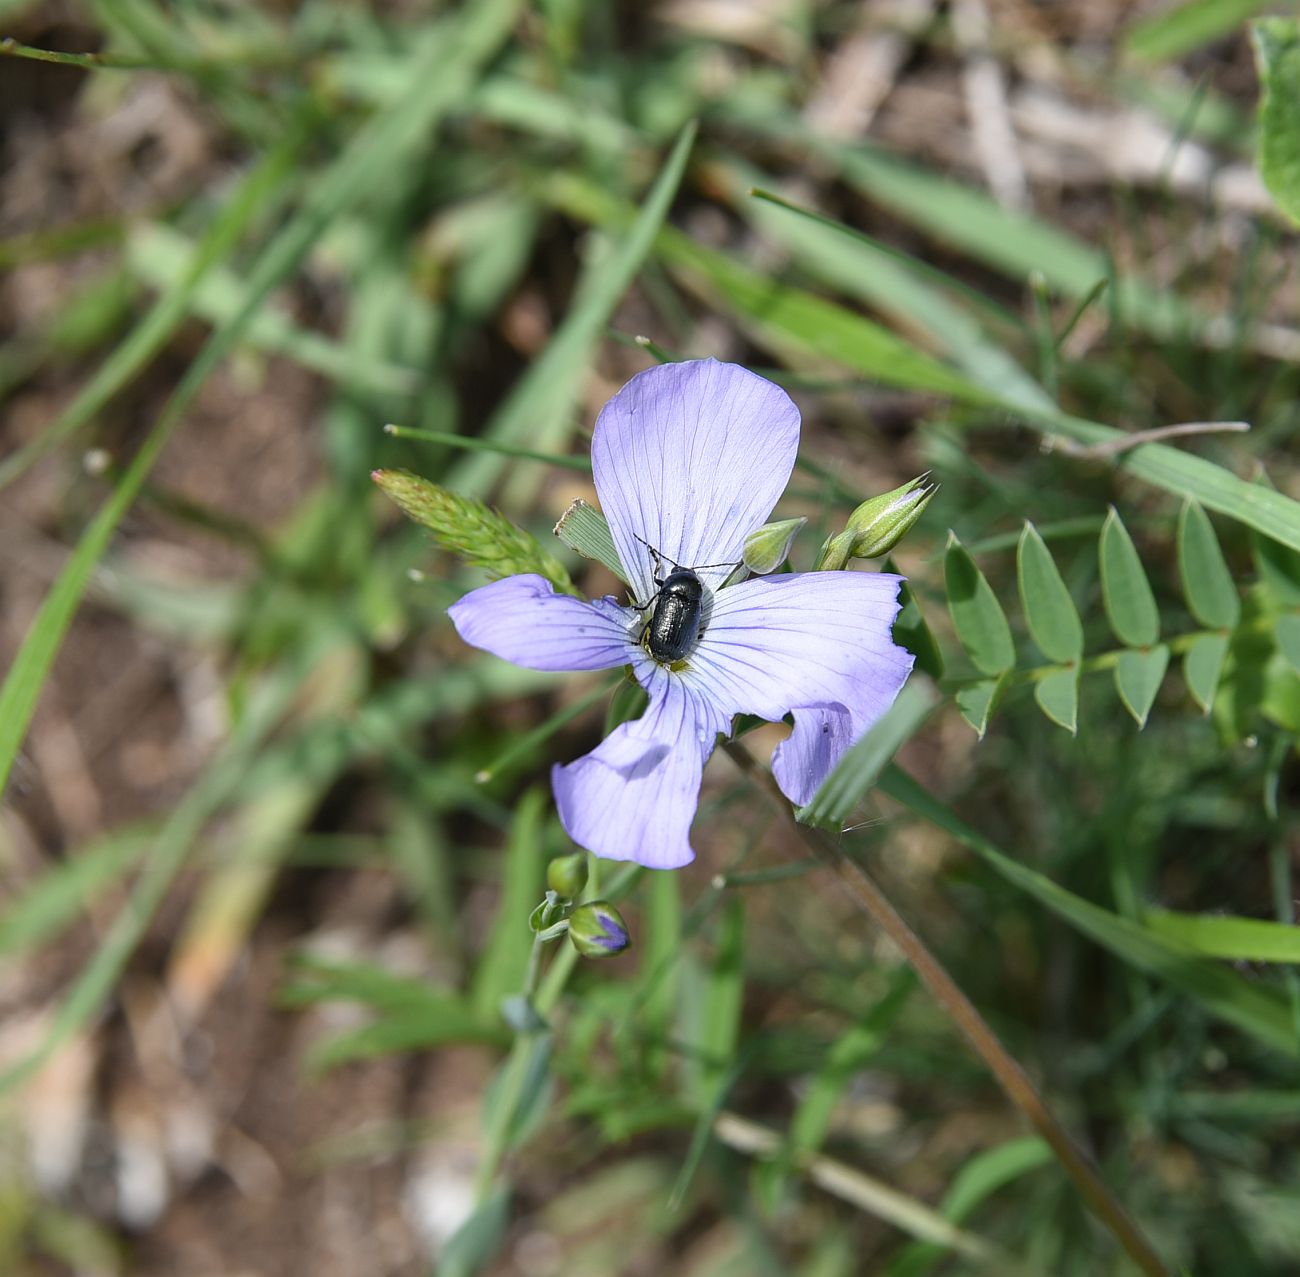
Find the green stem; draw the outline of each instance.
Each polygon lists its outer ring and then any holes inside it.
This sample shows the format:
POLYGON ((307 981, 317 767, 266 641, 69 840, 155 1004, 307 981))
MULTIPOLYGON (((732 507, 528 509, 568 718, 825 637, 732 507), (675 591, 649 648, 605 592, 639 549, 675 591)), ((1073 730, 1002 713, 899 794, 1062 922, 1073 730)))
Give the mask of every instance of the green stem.
MULTIPOLYGON (((1164 645, 1175 655, 1185 652, 1199 639, 1211 635, 1271 633, 1277 617, 1270 615, 1258 618, 1233 630, 1199 630, 1170 637, 1155 646, 1164 645)), ((1037 682, 1055 673, 1076 667, 1071 664, 1052 663, 1011 671, 1004 675, 1009 684, 1037 682)), ((1113 669, 1126 652, 1134 650, 1144 651, 1149 649, 1116 648, 1085 658, 1076 664, 1082 674, 1113 669)), ((949 694, 960 688, 987 681, 985 676, 978 678, 946 679, 940 681, 941 690, 949 694)))
MULTIPOLYGON (((550 1029, 544 1027, 516 1033, 502 1073, 501 1094, 492 1111, 485 1137, 483 1154, 475 1179, 475 1201, 481 1205, 491 1193, 510 1144, 510 1132, 518 1110, 532 1054, 539 1043, 549 1035, 550 1029)), ((559 949, 543 976, 542 971, 542 952, 547 942, 535 933, 521 993, 532 1002, 540 1017, 546 1018, 556 1006, 579 955, 569 943, 559 949)), ((603 897, 612 900, 621 897, 642 872, 637 865, 625 865, 611 878, 603 897)), ((589 880, 582 899, 593 899, 598 886, 593 875, 589 880)))
POLYGON ((1146 1277, 1169 1277, 1168 1269, 1086 1156, 1075 1145, 1017 1061, 1010 1054, 940 962, 907 923, 869 873, 820 831, 798 823, 770 773, 759 767, 746 749, 732 741, 724 746, 743 771, 760 783, 801 839, 836 876, 840 884, 895 943, 941 1007, 967 1039, 1009 1098, 1024 1112, 1078 1188, 1085 1201, 1146 1277))

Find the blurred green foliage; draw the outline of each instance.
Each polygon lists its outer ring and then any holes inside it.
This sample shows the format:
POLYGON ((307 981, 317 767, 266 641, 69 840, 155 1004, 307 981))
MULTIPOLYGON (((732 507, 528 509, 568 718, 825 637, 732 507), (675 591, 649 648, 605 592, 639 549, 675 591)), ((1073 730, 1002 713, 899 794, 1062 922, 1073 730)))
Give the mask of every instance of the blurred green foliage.
MULTIPOLYGON (((494 1053, 483 1083, 476 1207, 434 1262, 442 1275, 490 1271, 524 1230, 546 1229, 570 1272, 608 1275, 638 1264, 681 1273, 1122 1272, 1124 1263, 906 969, 759 811, 746 781, 719 763, 704 794, 700 866, 672 875, 593 863, 585 898, 617 900, 637 938, 631 954, 590 970, 557 945, 531 979, 529 929, 548 858, 569 850, 539 781, 599 737, 606 684, 561 685, 461 648, 444 608, 491 571, 533 568, 588 593, 616 588, 571 549, 612 567, 598 515, 577 506, 560 541, 548 529, 581 486, 592 409, 634 367, 687 352, 743 359, 798 394, 807 424, 788 515, 812 522, 795 567, 866 498, 927 467, 943 486, 897 555, 911 591, 900 629, 925 671, 806 812, 881 873, 921 932, 1064 1115, 1173 1269, 1245 1277, 1300 1265, 1295 897, 1295 741, 1300 732, 1300 512, 1294 451, 1299 341, 1276 267, 1295 241, 1270 218, 1116 185, 1092 225, 1000 206, 975 179, 816 125, 807 109, 822 51, 854 28, 856 6, 790 4, 784 21, 697 30, 666 7, 485 0, 422 12, 315 0, 295 8, 101 0, 82 14, 101 51, 67 58, 88 94, 159 76, 199 106, 222 154, 204 180, 164 206, 16 233, 0 244, 11 270, 98 256, 46 328, 5 334, 0 394, 54 380, 74 393, 0 459, 0 486, 54 474, 68 552, 0 687, 0 776, 13 776, 61 647, 89 595, 177 652, 205 654, 221 672, 221 738, 179 802, 58 855, 3 903, 0 957, 35 962, 77 932, 94 938, 39 1034, 0 1076, 12 1094, 104 1012, 160 927, 180 1033, 199 1027, 292 867, 391 874, 438 979, 302 950, 282 973, 283 1006, 346 1005, 366 1018, 312 1047, 304 1088, 329 1069, 462 1043, 494 1053), (292 367, 319 379, 293 427, 320 469, 268 523, 169 491, 154 469, 165 448, 184 449, 203 387, 234 366, 255 386, 292 367), (156 579, 130 553, 135 511, 240 556, 221 584, 156 579), (407 476, 402 503, 466 561, 437 551, 371 491, 371 471, 407 476), (1173 423, 1244 421, 1250 434, 1147 435, 1173 423), (527 983, 535 1020, 502 1015, 527 983), (80 460, 92 448, 112 463, 88 481, 80 460)), ((39 1197, 0 1132, 0 1256, 130 1271, 108 1234, 39 1197)), ((1071 55, 1068 73, 1105 103, 1144 101, 1169 126, 1240 158, 1239 103, 1071 55)), ((1129 30, 1129 49, 1157 62, 1202 50, 1255 5, 1195 3, 1129 30)), ((1285 209, 1298 133, 1279 79, 1263 120, 1264 174, 1285 209)), ((915 56, 952 70, 951 26, 942 18, 909 37, 915 56)), ((618 688, 608 722, 635 712, 635 692, 618 688)))

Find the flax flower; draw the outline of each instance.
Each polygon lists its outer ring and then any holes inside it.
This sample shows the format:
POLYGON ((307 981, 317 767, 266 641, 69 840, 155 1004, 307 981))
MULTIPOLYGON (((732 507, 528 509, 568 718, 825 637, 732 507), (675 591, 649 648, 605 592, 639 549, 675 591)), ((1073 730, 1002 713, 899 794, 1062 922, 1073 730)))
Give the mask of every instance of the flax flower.
POLYGON ((468 593, 449 612, 463 640, 523 667, 555 671, 588 671, 628 666, 650 698, 643 716, 616 728, 591 754, 552 770, 553 789, 561 821, 574 842, 602 856, 662 869, 680 867, 694 858, 688 835, 695 815, 704 763, 737 714, 748 713, 776 722, 793 715, 793 733, 775 749, 771 769, 783 792, 796 804, 806 804, 843 754, 888 709, 912 668, 912 657, 891 640, 900 578, 872 572, 847 570, 755 577, 722 588, 741 557, 745 536, 763 525, 787 484, 796 457, 799 413, 783 389, 738 366, 707 360, 656 366, 636 376, 601 410, 591 445, 595 487, 633 594, 629 604, 608 596, 591 602, 560 594, 537 574, 508 577, 468 593), (654 657, 646 638, 661 579, 674 565, 695 570, 703 588, 699 634, 683 655, 668 662, 654 657))

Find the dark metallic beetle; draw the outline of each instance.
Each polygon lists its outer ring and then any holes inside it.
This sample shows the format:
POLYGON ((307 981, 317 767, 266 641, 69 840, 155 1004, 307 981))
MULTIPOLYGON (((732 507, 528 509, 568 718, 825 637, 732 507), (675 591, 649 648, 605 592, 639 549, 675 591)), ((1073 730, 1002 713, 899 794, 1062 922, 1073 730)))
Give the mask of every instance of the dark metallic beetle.
POLYGON ((637 537, 653 556, 657 591, 646 603, 636 605, 643 610, 650 610, 650 617, 642 631, 641 641, 653 658, 662 664, 672 665, 682 660, 690 653, 704 629, 705 587, 696 573, 706 568, 739 567, 739 563, 707 564, 688 569, 670 559, 641 538, 637 537), (661 563, 671 564, 673 571, 662 577, 658 575, 661 563))
POLYGON ((693 647, 700 634, 703 616, 704 587, 694 570, 678 568, 660 582, 658 592, 653 598, 653 609, 642 638, 652 657, 662 663, 670 664, 683 659, 693 647))

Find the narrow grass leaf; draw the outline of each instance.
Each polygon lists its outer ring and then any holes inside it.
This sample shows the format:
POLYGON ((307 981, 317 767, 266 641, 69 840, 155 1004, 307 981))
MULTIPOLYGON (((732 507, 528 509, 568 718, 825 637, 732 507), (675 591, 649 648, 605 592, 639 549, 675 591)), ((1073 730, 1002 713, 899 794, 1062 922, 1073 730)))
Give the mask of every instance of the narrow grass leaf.
POLYGON ((1154 596, 1134 544, 1116 509, 1112 505, 1102 530, 1099 542, 1100 573, 1104 605, 1113 632, 1124 645, 1135 648, 1151 648, 1159 639, 1159 616, 1154 596))
POLYGON ((511 1190, 508 1184, 502 1183, 491 1190, 441 1248, 434 1273, 436 1277, 470 1277, 482 1271, 498 1252, 509 1228, 511 1190))
MULTIPOLYGON (((760 275, 718 251, 696 243, 670 227, 663 228, 656 245, 659 256, 719 306, 733 310, 764 339, 833 360, 876 381, 949 395, 958 402, 1013 414, 1045 436, 1061 435, 1084 444, 1114 443, 1125 438, 1121 430, 1064 413, 1001 400, 960 371, 921 353, 883 328, 831 302, 760 275)), ((1300 502, 1246 481, 1211 461, 1163 444, 1146 444, 1120 452, 1109 464, 1175 495, 1195 500, 1300 550, 1300 502)), ((555 179, 547 189, 551 201, 578 218, 601 224, 624 221, 627 213, 603 191, 567 175, 555 179)), ((1003 226, 997 233, 997 243, 1017 245, 1020 237, 1003 226)), ((1090 274, 1080 293, 1087 293, 1106 272, 1104 256, 1098 273, 1090 274)), ((1157 327, 1186 327, 1182 321, 1157 327)), ((1006 212, 992 204, 999 219, 1006 212)))
POLYGON ((1062 664, 1077 663, 1083 654, 1083 634, 1078 612, 1048 548, 1032 524, 1026 521, 1017 550, 1017 579, 1023 608, 1031 636, 1048 660, 1062 664))
POLYGON ((385 433, 395 438, 415 440, 463 450, 492 452, 517 460, 533 460, 561 468, 591 474, 590 458, 542 452, 478 437, 390 424, 385 427, 385 433))
POLYGON ((1176 60, 1226 35, 1252 15, 1268 5, 1268 0, 1183 0, 1164 11, 1137 22, 1123 36, 1124 47, 1133 56, 1149 62, 1167 62, 1176 60))
POLYGON ((1157 977, 1198 1002, 1208 1013, 1249 1033, 1264 1044, 1292 1058, 1300 1058, 1300 1045, 1288 1000, 1272 988, 1247 980, 1228 968, 1207 961, 1186 946, 1079 897, 1005 853, 971 827, 897 766, 888 767, 880 779, 881 790, 973 851, 1002 877, 1020 888, 1128 965, 1157 977))
POLYGON ((114 833, 76 850, 66 859, 56 864, 28 886, 12 894, 10 903, 0 918, 0 956, 9 956, 31 949, 56 936, 66 927, 83 917, 85 910, 130 872, 148 848, 155 831, 149 829, 133 828, 114 833))
POLYGON ((496 1014, 505 998, 521 990, 532 944, 532 937, 524 921, 544 893, 543 827, 546 808, 545 791, 535 787, 525 793, 517 806, 504 859, 500 894, 494 924, 473 979, 473 1005, 482 1016, 496 1014))
MULTIPOLYGON (((962 1223, 979 1206, 1000 1189, 1029 1173, 1055 1161, 1050 1145, 1036 1136, 1013 1140, 976 1154, 959 1170, 941 1204, 942 1216, 954 1223, 962 1223)), ((886 1277, 926 1277, 945 1256, 944 1248, 928 1243, 913 1243, 904 1249, 886 1270, 886 1277)))
POLYGON ((1140 728, 1144 727, 1168 666, 1170 655, 1168 647, 1161 644, 1144 651, 1131 650, 1120 653, 1115 670, 1115 685, 1121 700, 1140 728))
POLYGON ((792 343, 798 348, 831 359, 882 384, 932 392, 973 404, 992 403, 995 397, 963 373, 922 352, 887 329, 836 304, 755 271, 726 254, 674 232, 661 246, 661 253, 676 270, 718 304, 749 324, 757 334, 779 346, 792 343))
MULTIPOLYGON (((1183 450, 1163 444, 1144 444, 1121 451, 1111 462, 1115 468, 1169 492, 1233 518, 1300 551, 1300 502, 1258 483, 1246 481, 1220 465, 1183 450)), ((1125 440, 1124 431, 1063 413, 1036 414, 1029 410, 1017 410, 1008 405, 1009 411, 1019 411, 1027 423, 1047 436, 1062 435, 1084 445, 1102 444, 1113 445, 1125 440)))
POLYGON ((202 777, 169 814, 151 844, 130 897, 107 928, 97 949, 81 970, 37 1047, 0 1072, 0 1095, 23 1083, 100 1009, 146 931, 155 912, 209 820, 246 780, 258 747, 298 693, 304 680, 339 637, 336 631, 323 623, 290 661, 283 662, 250 699, 234 733, 209 764, 202 777))
POLYGON ((1179 568, 1184 592, 1189 608, 1198 621, 1207 628, 1229 630, 1236 625, 1240 615, 1240 600, 1210 520, 1198 503, 1187 500, 1180 511, 1177 535, 1179 568))
POLYGON ((440 992, 425 979, 400 975, 374 962, 329 960, 304 951, 294 955, 287 962, 288 977, 276 991, 276 1001, 283 1006, 302 1007, 331 1002, 355 1002, 385 1013, 410 1012, 426 1012, 432 1014, 445 1003, 447 995, 440 992))
POLYGON ((1259 169, 1270 192, 1279 206, 1294 223, 1300 224, 1300 132, 1295 125, 1300 113, 1300 21, 1292 16, 1261 19, 1253 24, 1251 31, 1257 66, 1263 90, 1259 116, 1259 169))
MULTIPOLYGON (((243 340, 256 349, 281 355, 332 380, 382 394, 412 393, 421 382, 418 370, 396 364, 297 325, 280 312, 269 307, 260 311, 250 322, 243 340)), ((172 291, 192 274, 199 252, 190 240, 166 224, 148 223, 134 229, 128 237, 126 258, 134 274, 160 290, 172 291)), ((189 296, 192 311, 216 327, 227 323, 243 309, 248 285, 231 271, 216 265, 205 272, 189 296)))
POLYGON ((787 1178, 797 1163, 820 1150, 831 1131, 836 1108, 854 1079, 864 1070, 886 1042, 915 985, 910 969, 903 967, 895 974, 885 995, 871 1006, 863 1017, 835 1040, 823 1063, 806 1088, 791 1119, 787 1140, 781 1154, 766 1168, 761 1180, 766 1198, 774 1208, 778 1203, 787 1178))
POLYGON ((1006 616, 991 587, 978 566, 954 535, 950 534, 944 562, 945 583, 949 609, 957 636, 977 669, 992 679, 1011 669, 1015 663, 1015 650, 1006 616))
POLYGON ((264 300, 293 271, 337 215, 369 193, 375 183, 421 140, 444 113, 462 100, 479 66, 509 34, 519 0, 486 0, 465 12, 453 36, 430 44, 415 62, 410 80, 392 109, 370 119, 313 187, 304 203, 257 258, 249 274, 247 299, 241 311, 214 333, 187 372, 110 497, 86 529, 40 609, 0 690, 0 792, 5 786, 47 674, 91 576, 121 520, 136 499, 152 467, 207 378, 236 345, 264 300))
MULTIPOLYGON (((855 297, 939 344, 942 353, 955 362, 970 378, 1004 401, 1051 412, 1056 407, 1050 397, 1005 349, 993 342, 974 318, 921 275, 943 278, 893 249, 889 249, 848 226, 759 190, 754 192, 758 199, 743 201, 739 208, 767 233, 793 251, 799 261, 829 287, 855 297)), ((959 287, 955 281, 946 281, 950 289, 959 287)))
POLYGON ((1292 924, 1248 918, 1213 915, 1194 915, 1161 910, 1147 910, 1143 916, 1143 923, 1157 934, 1178 942, 1200 954, 1225 960, 1300 965, 1300 928, 1292 924))
POLYGON ((425 1050, 449 1044, 475 1044, 503 1046, 509 1041, 509 1033, 503 1024, 487 1020, 460 999, 450 995, 443 995, 421 1009, 394 1012, 370 1024, 328 1038, 312 1046, 306 1055, 305 1063, 311 1074, 320 1075, 344 1064, 425 1050))
MULTIPOLYGON (((534 361, 485 428, 483 436, 497 443, 539 443, 543 450, 562 446, 570 427, 569 419, 580 389, 582 371, 608 325, 614 310, 640 270, 668 213, 683 176, 695 137, 696 127, 692 122, 681 131, 669 156, 629 229, 607 255, 589 265, 579 283, 572 309, 539 358, 534 361)), ((459 491, 480 496, 503 474, 503 459, 485 454, 469 458, 457 467, 450 482, 459 491)))
POLYGON ((889 710, 865 735, 848 750, 808 804, 797 813, 799 820, 839 829, 857 804, 874 785, 882 770, 901 746, 917 732, 938 702, 933 683, 914 676, 904 687, 889 710))
POLYGON ((1078 666, 1051 670, 1036 681, 1034 687, 1035 702, 1049 719, 1072 733, 1077 732, 1078 697, 1080 676, 1078 666))
POLYGON ((249 173, 212 222, 194 250, 187 271, 177 276, 123 341, 100 366, 91 379, 49 427, 0 463, 0 490, 14 480, 34 462, 90 423, 109 401, 163 348, 187 315, 205 275, 232 250, 253 219, 267 214, 288 195, 293 162, 303 142, 303 132, 293 130, 249 173))
POLYGON ((702 1107, 714 1104, 719 1098, 719 1088, 731 1072, 735 1061, 739 1036, 744 987, 744 954, 745 916, 742 895, 730 892, 722 909, 714 955, 705 977, 698 1037, 694 1044, 701 1056, 697 1087, 697 1098, 702 1107))
MULTIPOLYGON (((680 876, 671 870, 650 871, 644 921, 644 938, 641 949, 638 995, 642 1001, 641 1021, 652 1038, 667 1044, 673 1034, 677 1012, 680 981, 678 963, 683 942, 680 876)), ((662 1073, 671 1066, 671 1052, 665 1047, 654 1047, 650 1053, 650 1067, 653 1072, 662 1073)))
POLYGON ((1217 634, 1196 635, 1184 653, 1183 668, 1184 677, 1191 695, 1206 714, 1210 713, 1222 675, 1230 642, 1228 636, 1217 634))
MULTIPOLYGON (((967 403, 992 404, 996 398, 963 373, 922 352, 882 326, 807 291, 780 283, 725 253, 702 244, 672 227, 663 227, 655 243, 656 253, 692 288, 738 318, 767 340, 831 359, 880 383, 945 394, 967 403)), ((548 190, 553 201, 572 215, 602 225, 625 224, 630 212, 600 188, 569 175, 555 178, 548 190)))

